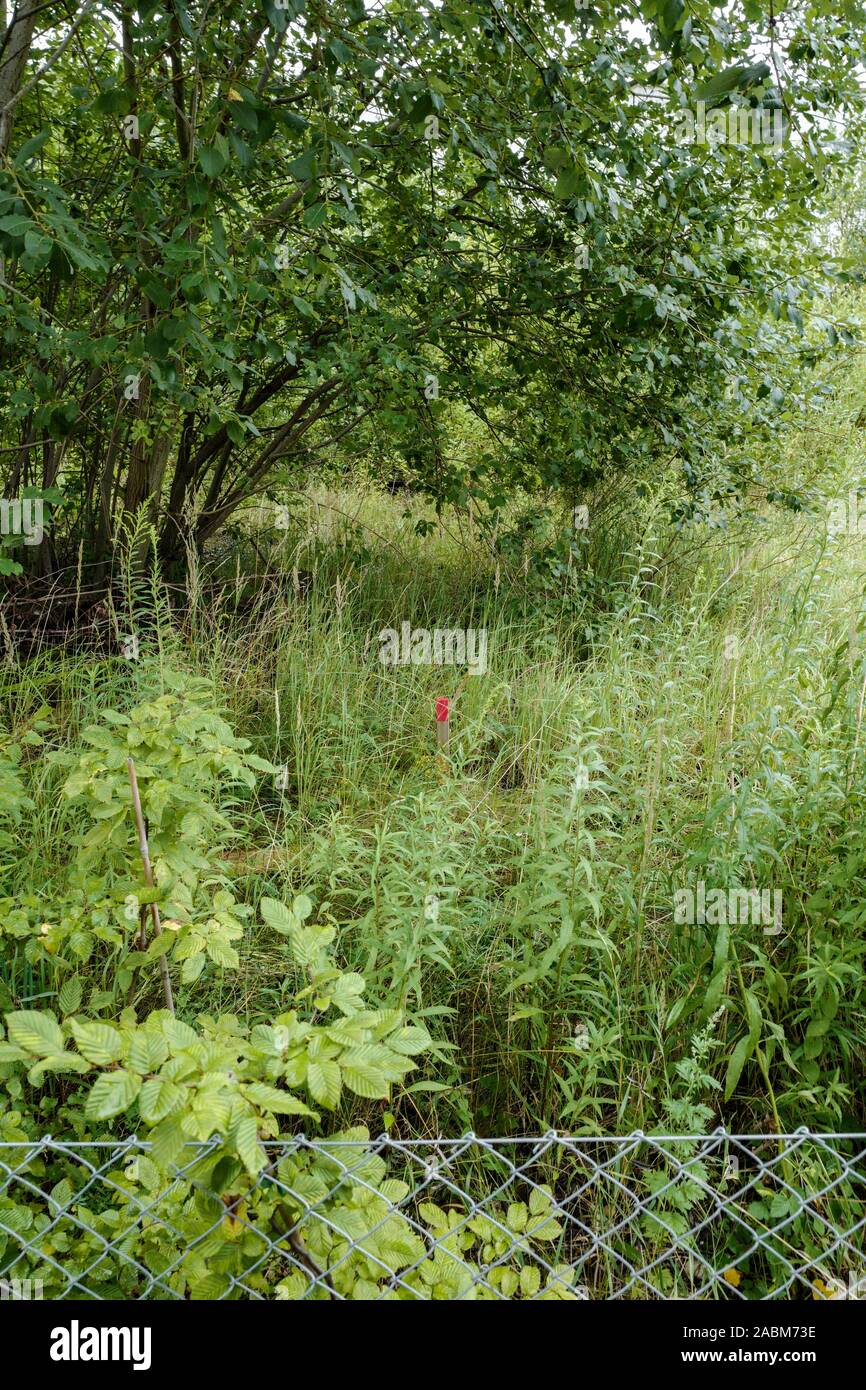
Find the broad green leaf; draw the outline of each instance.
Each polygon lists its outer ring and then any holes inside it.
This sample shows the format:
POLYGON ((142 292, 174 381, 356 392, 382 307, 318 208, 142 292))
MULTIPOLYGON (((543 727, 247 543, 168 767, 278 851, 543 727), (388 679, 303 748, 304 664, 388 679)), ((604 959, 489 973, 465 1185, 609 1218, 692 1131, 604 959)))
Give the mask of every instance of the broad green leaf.
POLYGON ((168 1057, 168 1044, 162 1036, 154 1032, 139 1030, 132 1037, 126 1062, 130 1069, 142 1075, 159 1069, 168 1057))
POLYGON ((223 154, 216 148, 212 146, 202 146, 198 152, 199 164, 206 175, 212 178, 216 177, 222 172, 226 165, 226 160, 223 154))
POLYGON ((388 1036, 387 1041, 389 1046, 401 1054, 414 1055, 423 1051, 430 1046, 431 1040, 425 1029, 413 1026, 407 1026, 388 1036))
POLYGON ((120 1058, 124 1048, 124 1039, 118 1031, 109 1025, 97 1022, 81 1022, 75 1019, 70 1022, 71 1031, 79 1051, 89 1062, 99 1066, 106 1066, 120 1058))
POLYGON ((191 956, 184 960, 181 970, 181 979, 184 984, 192 984, 199 978, 204 968, 205 962, 205 955, 200 952, 191 956))
POLYGON ((263 898, 260 903, 261 914, 265 922, 280 934, 290 935, 298 929, 299 923, 294 913, 281 902, 270 898, 263 898))
POLYGON ((43 131, 38 134, 24 141, 16 154, 14 161, 15 168, 21 169, 27 161, 39 152, 47 142, 50 137, 51 131, 43 131))
POLYGON ((213 936, 208 939, 206 946, 207 953, 216 964, 229 968, 236 969, 239 965, 239 959, 237 951, 229 944, 220 938, 213 936))
POLYGON ((144 1121, 149 1124, 156 1124, 182 1109, 187 1099, 188 1094, 185 1088, 174 1082, 161 1077, 152 1077, 143 1082, 139 1096, 139 1111, 144 1121))
POLYGON ((10 1041, 27 1052, 40 1056, 47 1056, 61 1052, 65 1049, 62 1030, 53 1016, 45 1012, 31 1011, 18 1011, 6 1015, 7 1030, 10 1041))
POLYGON ((755 1042, 748 1034, 739 1039, 730 1057, 726 1073, 725 1088, 725 1101, 730 1099, 738 1083, 745 1064, 754 1050, 755 1042))
POLYGON ((254 1175, 261 1171, 266 1161, 264 1152, 258 1142, 257 1135, 257 1129, 255 1116, 242 1116, 235 1126, 233 1136, 235 1145, 238 1155, 249 1173, 254 1175))
POLYGON ((356 1094, 367 1099, 387 1099, 389 1094, 389 1085, 380 1068, 374 1065, 358 1061, 351 1064, 343 1063, 341 1066, 342 1078, 346 1086, 356 1094))
POLYGON ((342 1086, 340 1067, 336 1061, 328 1059, 310 1060, 307 1072, 307 1082, 310 1093, 315 1101, 330 1110, 335 1109, 340 1097, 342 1086))
POLYGON ((151 1153, 160 1168, 165 1169, 179 1157, 187 1142, 187 1137, 177 1116, 164 1119, 149 1135, 152 1146, 151 1153))
POLYGON ((142 1085, 141 1077, 125 1070, 120 1069, 102 1075, 96 1080, 87 1097, 85 1112, 89 1119, 100 1120, 111 1118, 128 1110, 138 1095, 142 1085))
POLYGON ((176 1053, 196 1044, 200 1040, 198 1035, 192 1027, 181 1020, 174 1018, 164 1020, 163 1030, 172 1052, 176 1053))
POLYGON ((762 1021, 762 1011, 756 996, 751 990, 745 989, 744 995, 749 1033, 749 1037, 753 1045, 757 1043, 760 1037, 762 1021))
POLYGON ((315 1117, 315 1112, 302 1102, 287 1092, 263 1082, 254 1082, 243 1085, 243 1094, 260 1109, 277 1114, 293 1114, 315 1117))
POLYGON ((315 178, 317 169, 317 162, 315 152, 309 149, 288 163, 287 167, 292 176, 299 182, 304 182, 315 178))
POLYGON ((58 1003, 62 1014, 66 1016, 76 1013, 81 1006, 83 990, 81 978, 74 976, 65 981, 59 992, 58 1003))

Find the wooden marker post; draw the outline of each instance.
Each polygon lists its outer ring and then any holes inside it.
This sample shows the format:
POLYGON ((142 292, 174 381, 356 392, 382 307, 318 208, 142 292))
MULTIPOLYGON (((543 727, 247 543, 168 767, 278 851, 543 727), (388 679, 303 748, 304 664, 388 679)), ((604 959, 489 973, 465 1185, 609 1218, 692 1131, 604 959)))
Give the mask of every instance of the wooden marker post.
POLYGON ((435 704, 436 716, 436 726, 437 750, 441 755, 446 756, 449 749, 449 697, 438 697, 435 704))

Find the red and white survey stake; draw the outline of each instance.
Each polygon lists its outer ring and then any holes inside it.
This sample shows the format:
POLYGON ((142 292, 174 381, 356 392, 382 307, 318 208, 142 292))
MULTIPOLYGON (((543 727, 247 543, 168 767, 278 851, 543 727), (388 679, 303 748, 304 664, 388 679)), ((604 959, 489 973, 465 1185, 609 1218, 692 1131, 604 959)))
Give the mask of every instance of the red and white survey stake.
POLYGON ((447 753, 449 744, 449 730, 450 702, 448 697, 437 697, 435 704, 436 720, 437 750, 441 753, 447 753))

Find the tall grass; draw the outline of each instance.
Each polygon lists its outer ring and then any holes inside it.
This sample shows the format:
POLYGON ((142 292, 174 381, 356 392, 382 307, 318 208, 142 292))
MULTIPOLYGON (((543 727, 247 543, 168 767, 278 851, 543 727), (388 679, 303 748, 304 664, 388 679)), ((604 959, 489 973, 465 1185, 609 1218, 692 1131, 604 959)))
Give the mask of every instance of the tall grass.
MULTIPOLYGON (((339 954, 368 978, 372 997, 423 1016, 438 1042, 424 1074, 381 1120, 401 1131, 512 1133, 552 1126, 585 1132, 698 1127, 720 1121, 747 1132, 802 1125, 864 1128, 865 793, 863 561, 858 541, 828 536, 822 518, 755 507, 735 524, 671 530, 659 495, 603 512, 561 570, 495 545, 471 516, 447 515, 423 538, 412 527, 425 513, 413 500, 351 489, 299 501, 287 531, 252 513, 235 549, 195 570, 182 616, 156 593, 140 662, 49 653, 2 669, 2 725, 17 734, 39 726, 48 744, 75 746, 103 708, 128 705, 161 664, 184 664, 212 681, 215 703, 284 775, 230 809, 242 834, 225 867, 244 897, 305 891, 339 931, 339 954), (783 932, 771 937, 755 926, 681 928, 674 923, 674 892, 701 879, 714 886, 775 887, 785 896, 783 932), (447 667, 380 664, 378 633, 407 621, 417 628, 486 628, 489 671, 478 677, 447 667), (447 763, 435 753, 434 699, 453 698, 452 741, 447 763), (698 1092, 688 1062, 696 1036, 714 1039, 698 1092)), ((40 749, 26 754, 34 812, 20 841, 11 893, 50 883, 66 861, 75 823, 40 749)), ((264 1017, 285 1002, 290 985, 265 933, 251 929, 237 975, 210 968, 178 1006, 264 1017)), ((845 487, 855 466, 854 383, 821 424, 836 442, 822 470, 825 486, 845 487)), ((814 437, 804 428, 785 463, 793 479, 814 466, 814 437)), ((25 970, 14 982, 15 1001, 38 996, 44 982, 25 970)))

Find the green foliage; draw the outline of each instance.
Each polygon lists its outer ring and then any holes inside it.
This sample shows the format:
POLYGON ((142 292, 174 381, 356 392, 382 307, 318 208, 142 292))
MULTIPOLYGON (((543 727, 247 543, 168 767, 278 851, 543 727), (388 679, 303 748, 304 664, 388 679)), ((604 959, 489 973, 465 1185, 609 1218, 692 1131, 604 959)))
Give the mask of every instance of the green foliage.
MULTIPOLYGON (((7 1229, 27 1238, 27 1254, 19 1255, 16 1240, 0 1236, 0 1269, 11 1278, 42 1278, 45 1297, 61 1297, 76 1276, 103 1299, 143 1296, 207 1299, 255 1296, 284 1301, 306 1299, 487 1301, 502 1298, 575 1299, 574 1269, 555 1260, 563 1227, 553 1213, 552 1194, 547 1186, 532 1187, 527 1203, 487 1200, 475 1216, 425 1199, 415 1204, 409 1183, 392 1175, 363 1127, 340 1132, 314 1150, 302 1147, 264 1160, 260 1173, 252 1174, 243 1155, 221 1147, 163 1169, 156 1148, 146 1153, 130 1149, 124 1163, 105 1174, 108 1204, 89 1185, 83 1167, 56 1155, 28 1159, 24 1166, 31 1187, 0 1198, 0 1217, 7 1229), (74 1212, 74 1222, 48 1215, 64 1205, 74 1212)), ((251 1140, 250 1161, 261 1157, 251 1140)))
POLYGON ((847 321, 823 302, 824 286, 859 274, 855 263, 821 256, 810 235, 831 179, 858 142, 862 112, 849 76, 862 60, 862 29, 819 0, 770 28, 762 5, 737 6, 723 21, 708 3, 644 3, 640 25, 626 0, 576 10, 568 2, 512 10, 481 0, 363 9, 354 0, 258 7, 225 0, 217 27, 202 0, 184 7, 125 8, 121 66, 111 6, 57 18, 49 60, 26 41, 13 137, 0 174, 0 250, 7 270, 0 288, 0 427, 13 485, 58 482, 69 504, 41 558, 46 566, 83 541, 90 559, 106 561, 117 516, 146 504, 158 527, 162 558, 183 561, 186 542, 207 542, 247 500, 302 483, 311 468, 340 461, 340 439, 374 470, 399 466, 441 503, 475 496, 497 508, 515 484, 568 490, 657 466, 660 451, 681 461, 687 512, 703 513, 705 488, 741 497, 745 480, 765 481, 761 441, 791 422, 806 402, 802 370, 853 336, 847 321), (726 114, 786 113, 784 142, 693 146, 678 140, 679 119, 701 99, 726 114), (455 421, 473 419, 478 444, 463 458, 452 447, 455 421), (779 61, 762 61, 770 32, 779 61), (720 398, 733 379, 739 389, 729 405, 720 398))
MULTIPOLYGON (((119 1198, 110 1212, 77 1211, 82 1222, 74 1235, 56 1233, 40 1253, 62 1259, 67 1275, 127 1216, 125 1194, 164 1194, 175 1222, 139 1223, 123 1248, 127 1263, 105 1260, 97 1281, 119 1296, 129 1292, 129 1260, 134 1246, 141 1266, 158 1272, 170 1262, 179 1269, 170 1286, 198 1298, 225 1292, 231 1275, 257 1270, 263 1238, 241 1221, 249 1192, 251 1218, 271 1220, 279 1190, 255 1185, 269 1161, 262 1141, 282 1134, 287 1117, 317 1123, 323 1111, 337 1111, 344 1092, 367 1101, 388 1100, 431 1041, 423 1026, 408 1026, 399 1010, 367 1007, 362 976, 338 969, 328 951, 335 929, 310 922, 314 904, 301 894, 288 907, 275 899, 262 900, 262 915, 303 982, 294 1007, 266 1022, 244 1023, 236 1015, 200 1016, 197 1028, 164 1010, 151 1011, 142 1021, 129 1005, 108 1022, 97 1015, 112 1003, 113 991, 94 992, 86 1008, 82 975, 67 973, 57 991, 57 1011, 27 1008, 7 1011, 0 1053, 4 1093, 21 1108, 0 1116, 3 1139, 33 1132, 40 1109, 77 1136, 138 1129, 152 1140, 148 1158, 135 1159, 114 1188, 119 1198), (215 1143, 195 1184, 174 1179, 188 1142, 215 1143), (212 1237, 214 1206, 230 1180, 241 1194, 225 1223, 225 1239, 212 1237), (64 1080, 60 1103, 50 1090, 53 1078, 64 1080), (176 1244, 179 1231, 192 1249, 176 1244)), ((248 912, 223 888, 212 894, 205 917, 196 901, 208 892, 213 855, 232 826, 217 804, 221 784, 253 786, 255 771, 271 771, 203 702, 205 682, 169 678, 167 691, 124 712, 108 711, 101 727, 84 729, 88 750, 79 758, 56 754, 59 765, 74 767, 64 786, 67 799, 84 799, 96 826, 81 839, 77 863, 71 867, 69 905, 5 904, 6 943, 22 941, 31 966, 46 959, 58 973, 89 964, 97 948, 114 948, 115 990, 127 989, 133 969, 151 964, 161 951, 180 964, 183 984, 197 981, 206 956, 220 966, 237 967, 239 957, 229 942, 243 935, 239 919, 248 912), (147 950, 135 950, 111 921, 118 916, 117 882, 123 887, 135 852, 126 761, 133 756, 154 859, 157 889, 133 895, 132 927, 138 933, 141 905, 148 900, 188 910, 185 921, 167 919, 147 950), (29 916, 51 910, 55 918, 31 934, 29 916)), ((365 1258, 390 1248, 405 1265, 424 1252, 405 1221, 395 1218, 352 1259, 340 1279, 370 1286, 365 1258)), ((17 771, 17 748, 10 747, 0 766, 7 816, 17 820, 28 802, 17 771)), ((40 1205, 1 1200, 0 1207, 13 1229, 38 1231, 46 1219, 40 1205)), ((368 1185, 352 1190, 348 1204, 365 1220, 377 1193, 368 1185)), ((332 1228, 317 1217, 309 1236, 315 1249, 332 1228)), ((305 1211, 292 1213, 292 1226, 307 1218, 305 1211)), ((294 1296, 285 1284, 278 1297, 294 1296)))
MULTIPOLYGON (((99 727, 86 727, 81 736, 89 750, 77 756, 64 751, 50 755, 50 761, 69 772, 62 791, 69 801, 83 803, 93 824, 78 841, 76 860, 67 867, 68 887, 46 901, 37 894, 0 901, 0 933, 13 945, 22 940, 28 964, 49 966, 52 973, 74 970, 107 954, 114 971, 112 990, 120 995, 129 989, 135 970, 154 964, 163 952, 182 964, 181 980, 192 985, 209 961, 219 967, 238 967, 237 942, 250 909, 237 902, 220 870, 219 856, 236 832, 220 804, 224 788, 254 786, 257 772, 269 771, 271 765, 249 752, 249 741, 235 738, 226 722, 209 707, 207 683, 166 671, 164 692, 124 712, 105 710, 99 727), (135 763, 155 882, 154 890, 144 886, 132 807, 128 759, 135 763), (166 931, 146 944, 142 928, 143 911, 154 901, 164 914, 166 931)), ((10 788, 10 814, 17 807, 10 788)))
POLYGON ((14 856, 16 840, 9 827, 20 825, 23 813, 33 808, 33 803, 26 793, 20 769, 22 748, 0 733, 0 886, 14 856))
MULTIPOLYGON (((19 62, 0 63, 0 425, 3 496, 37 499, 53 510, 47 536, 31 548, 3 522, 0 583, 76 573, 75 625, 87 586, 115 578, 146 653, 122 668, 85 649, 60 661, 18 659, 30 596, 2 617, 0 789, 0 1138, 29 1140, 51 1130, 107 1143, 144 1135, 99 1198, 70 1159, 31 1157, 28 1188, 0 1193, 0 1229, 27 1233, 27 1256, 0 1235, 0 1273, 91 1276, 107 1297, 135 1297, 161 1280, 182 1297, 458 1299, 576 1297, 574 1252, 553 1208, 557 1177, 509 1206, 482 1171, 471 1211, 447 1196, 425 1202, 368 1139, 374 1122, 402 1134, 734 1129, 771 1133, 808 1123, 862 1130, 866 931, 863 585, 856 558, 817 521, 828 488, 861 468, 862 379, 831 402, 831 373, 855 338, 848 288, 862 278, 862 197, 851 157, 862 137, 863 6, 816 0, 768 18, 764 4, 669 0, 596 4, 322 0, 114 7, 98 3, 11 15, 19 62), (489 630, 488 674, 377 664, 374 634, 402 618, 489 630), (673 892, 695 882, 774 885, 786 902, 782 932, 672 922, 673 892), (688 143, 679 136, 700 102, 711 119, 783 117, 781 141, 688 143), (302 497, 313 475, 409 485, 400 504, 302 497), (448 759, 433 758, 432 701, 448 693, 455 704, 448 759), (334 1150, 280 1152, 270 1142, 322 1125, 334 1150), (154 880, 147 879, 131 802, 134 767, 154 880), (183 626, 160 584, 188 570, 183 626), (157 1007, 162 970, 175 986, 178 1015, 157 1007), (273 526, 270 505, 289 497, 295 514, 273 526), (233 518, 236 551, 210 544, 233 518), (799 532, 773 526, 778 502, 799 532)), ((677 1241, 684 1270, 657 1279, 670 1294, 706 1252, 691 1232, 714 1172, 688 1148, 640 1167, 649 1208, 633 1238, 654 1253, 677 1241)), ((790 1162, 758 1184, 750 1213, 768 1231, 780 1217, 816 1261, 819 1235, 792 1203, 792 1179, 836 1183, 836 1172, 790 1162)), ((786 1254, 772 1232, 756 1260, 736 1236, 712 1251, 756 1298, 772 1293, 786 1254)), ((834 1198, 847 1220, 857 1195, 843 1182, 834 1198)))
POLYGON ((257 773, 274 771, 268 763, 248 752, 249 740, 235 738, 228 724, 209 707, 210 692, 205 681, 163 672, 164 693, 137 705, 128 714, 110 710, 103 713, 101 727, 86 728, 81 736, 91 750, 75 761, 68 755, 58 755, 58 762, 74 766, 64 786, 64 795, 71 800, 82 799, 94 823, 80 845, 79 862, 83 869, 100 862, 112 867, 128 865, 135 853, 135 826, 130 814, 129 757, 134 760, 157 885, 170 880, 183 885, 192 895, 200 874, 233 834, 231 822, 217 805, 220 787, 240 784, 252 789, 257 773), (201 852, 204 845, 212 847, 210 857, 201 852))
MULTIPOLYGON (((153 1160, 164 1170, 188 1140, 207 1141, 217 1134, 251 1174, 260 1172, 266 1160, 257 1137, 277 1135, 280 1115, 317 1116, 296 1092, 304 1091, 315 1104, 333 1111, 344 1088, 367 1099, 386 1098, 414 1064, 410 1058, 430 1044, 424 1029, 405 1026, 398 1011, 368 1009, 362 1004, 363 979, 345 976, 324 961, 314 984, 327 975, 331 995, 326 1000, 317 989, 308 1003, 316 1018, 335 1008, 339 1017, 317 1023, 295 1010, 278 1015, 271 1023, 245 1028, 235 1016, 202 1017, 198 1030, 160 1009, 138 1024, 133 1010, 124 1010, 113 1025, 75 1013, 60 1022, 52 1012, 29 1010, 6 1014, 7 1039, 0 1047, 0 1063, 14 1075, 25 1071, 29 1086, 39 1086, 48 1073, 73 1073, 85 1078, 86 1088, 70 1104, 70 1115, 94 1123, 125 1117, 127 1123, 140 1122, 153 1140, 153 1160)), ((299 927, 293 935, 300 937, 316 929, 299 927)), ((310 988, 298 997, 309 999, 310 988)))

